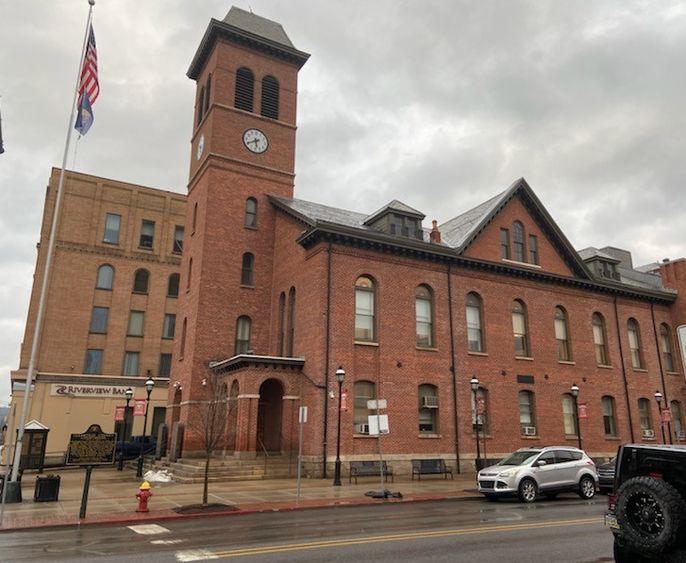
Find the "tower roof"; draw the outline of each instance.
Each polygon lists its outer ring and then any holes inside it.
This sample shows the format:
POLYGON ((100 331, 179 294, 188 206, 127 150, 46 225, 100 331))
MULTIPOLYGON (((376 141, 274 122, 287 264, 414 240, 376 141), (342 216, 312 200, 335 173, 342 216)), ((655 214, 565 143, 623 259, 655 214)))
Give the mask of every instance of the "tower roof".
POLYGON ((288 61, 301 68, 308 59, 310 55, 295 48, 280 24, 233 6, 223 21, 212 19, 195 54, 186 75, 193 80, 197 80, 216 42, 219 38, 251 48, 277 58, 288 61))

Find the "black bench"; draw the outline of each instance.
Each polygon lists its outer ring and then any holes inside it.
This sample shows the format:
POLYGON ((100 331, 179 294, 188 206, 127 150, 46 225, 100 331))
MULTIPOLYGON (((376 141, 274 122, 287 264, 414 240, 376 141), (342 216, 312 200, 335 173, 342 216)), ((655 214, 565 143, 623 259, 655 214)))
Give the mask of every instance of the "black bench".
POLYGON ((421 475, 438 474, 443 474, 445 480, 449 474, 452 480, 453 476, 452 468, 446 465, 444 459, 412 459, 412 481, 416 475, 420 481, 421 479, 421 475))
MULTIPOLYGON (((357 478, 361 476, 381 476, 381 467, 379 461, 351 461, 349 464, 349 484, 354 478, 357 485, 357 478)), ((383 474, 387 482, 389 478, 393 481, 393 472, 392 468, 388 467, 385 461, 383 461, 383 474)))

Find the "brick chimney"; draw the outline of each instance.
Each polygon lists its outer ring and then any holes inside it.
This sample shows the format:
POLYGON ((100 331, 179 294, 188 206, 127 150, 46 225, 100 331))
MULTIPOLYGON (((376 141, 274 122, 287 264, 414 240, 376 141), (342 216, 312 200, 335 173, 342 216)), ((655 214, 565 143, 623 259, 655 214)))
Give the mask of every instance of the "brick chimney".
POLYGON ((437 220, 432 220, 432 229, 430 233, 430 241, 431 243, 440 244, 441 242, 441 234, 437 227, 437 220))

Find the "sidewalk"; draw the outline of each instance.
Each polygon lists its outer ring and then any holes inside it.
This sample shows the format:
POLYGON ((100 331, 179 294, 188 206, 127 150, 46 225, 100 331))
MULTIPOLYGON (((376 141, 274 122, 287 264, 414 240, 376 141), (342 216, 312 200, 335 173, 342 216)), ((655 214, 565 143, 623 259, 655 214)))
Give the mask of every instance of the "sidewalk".
POLYGON ((151 483, 153 496, 149 502, 150 513, 136 513, 137 501, 135 497, 142 479, 136 478, 134 470, 129 469, 119 472, 112 468, 95 468, 92 473, 86 518, 78 521, 86 469, 68 469, 52 471, 62 477, 58 502, 33 502, 35 474, 26 472, 22 480, 22 494, 24 503, 6 504, 1 530, 80 524, 139 522, 227 514, 235 515, 258 512, 354 505, 480 497, 476 491, 474 473, 456 475, 454 480, 433 476, 424 477, 421 481, 411 481, 409 476, 397 478, 395 483, 387 483, 385 489, 402 493, 402 499, 375 499, 364 495, 369 491, 381 491, 380 480, 368 477, 360 478, 359 484, 348 484, 346 476, 342 480, 342 487, 332 487, 332 479, 301 479, 300 502, 296 503, 297 479, 287 479, 225 482, 210 482, 208 502, 226 504, 233 507, 227 511, 188 515, 175 513, 173 508, 201 504, 203 484, 151 483))

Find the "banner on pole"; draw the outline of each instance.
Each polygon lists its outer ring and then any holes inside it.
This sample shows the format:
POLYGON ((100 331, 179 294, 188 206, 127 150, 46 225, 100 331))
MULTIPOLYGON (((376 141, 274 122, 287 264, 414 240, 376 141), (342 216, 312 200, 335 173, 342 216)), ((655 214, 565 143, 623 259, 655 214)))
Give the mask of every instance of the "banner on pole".
POLYGON ((578 403, 578 418, 581 420, 588 420, 587 405, 586 403, 578 403))
POLYGON ((665 423, 671 423, 672 421, 672 416, 670 408, 666 408, 662 410, 662 422, 665 423))
POLYGON ((124 421, 125 417, 125 407, 123 406, 119 406, 115 408, 115 415, 114 419, 116 422, 120 422, 124 421))
POLYGON ((133 416, 144 416, 145 414, 147 404, 147 400, 143 399, 134 399, 134 409, 133 416))

